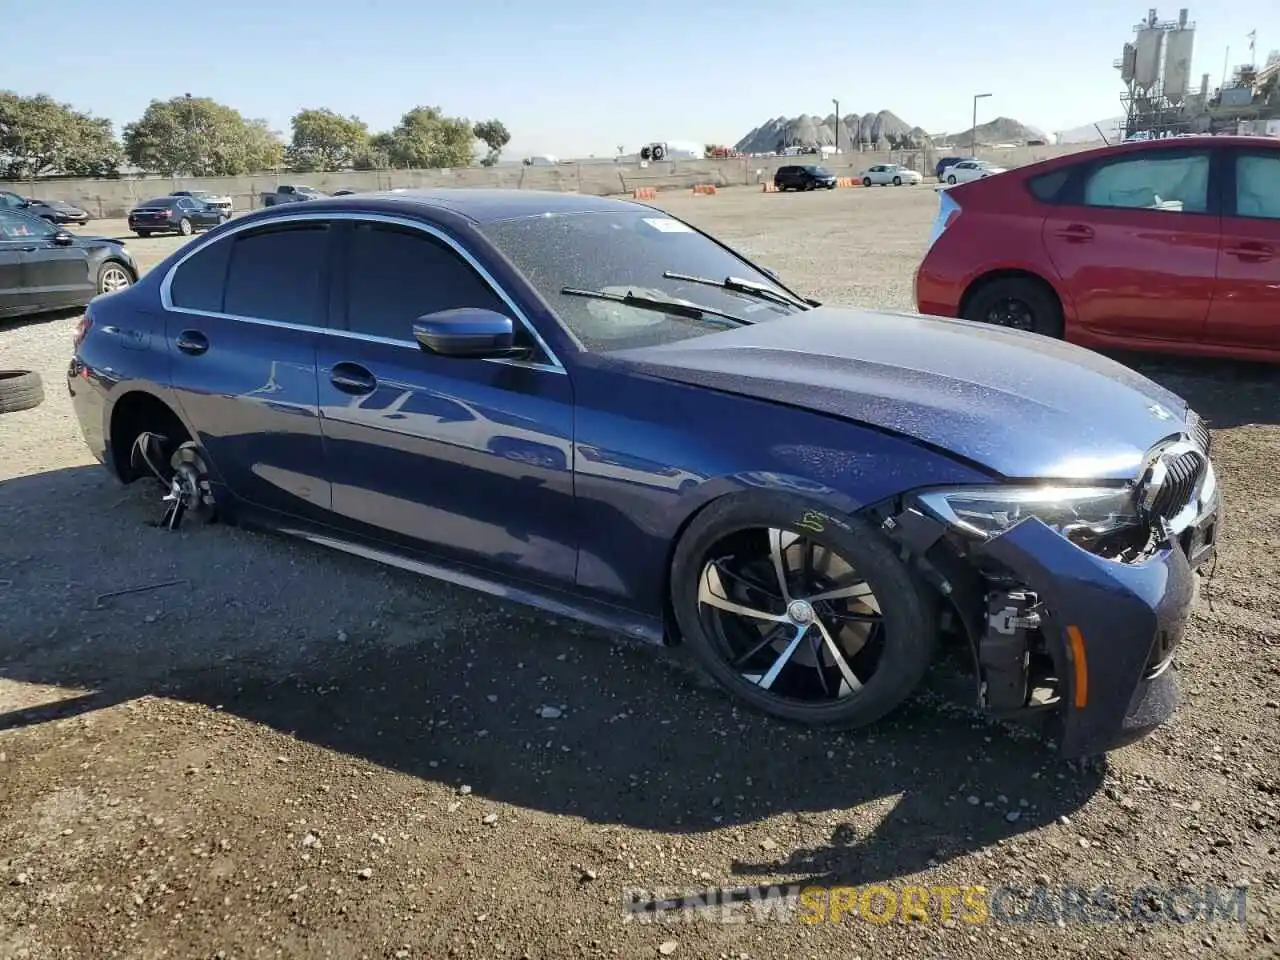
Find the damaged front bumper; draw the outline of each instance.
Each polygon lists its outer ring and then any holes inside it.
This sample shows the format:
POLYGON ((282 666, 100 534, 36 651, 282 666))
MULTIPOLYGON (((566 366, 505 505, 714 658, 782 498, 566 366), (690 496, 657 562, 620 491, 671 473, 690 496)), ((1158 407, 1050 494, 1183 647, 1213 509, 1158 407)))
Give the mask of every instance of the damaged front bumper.
POLYGON ((968 545, 962 557, 947 539, 945 526, 921 509, 908 508, 885 522, 886 531, 919 559, 921 569, 953 603, 973 648, 980 706, 993 715, 1020 720, 1047 713, 1055 722, 1061 754, 1072 759, 1100 754, 1138 740, 1172 716, 1179 698, 1171 659, 1185 632, 1198 585, 1197 569, 1214 557, 1222 507, 1221 494, 1205 485, 1192 516, 1181 517, 1176 531, 1166 527, 1161 543, 1139 562, 1122 562, 1089 553, 1034 516, 1027 518, 987 541, 968 545))

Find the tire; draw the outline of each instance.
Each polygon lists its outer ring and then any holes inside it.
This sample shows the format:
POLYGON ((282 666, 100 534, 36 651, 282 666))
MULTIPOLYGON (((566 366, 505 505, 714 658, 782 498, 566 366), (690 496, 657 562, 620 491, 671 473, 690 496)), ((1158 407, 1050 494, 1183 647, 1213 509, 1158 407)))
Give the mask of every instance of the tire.
MULTIPOLYGON (((858 727, 875 722, 905 701, 922 679, 932 658, 937 634, 936 605, 887 540, 871 526, 855 518, 833 516, 829 510, 799 495, 769 492, 752 492, 715 501, 694 518, 677 545, 671 571, 671 601, 680 633, 699 662, 722 688, 756 709, 786 720, 819 726, 858 727), (802 537, 785 549, 809 549, 809 543, 850 564, 874 595, 880 618, 879 646, 873 648, 874 625, 868 625, 863 645, 851 653, 841 646, 843 663, 858 662, 865 650, 878 659, 869 677, 854 692, 841 695, 840 673, 835 674, 838 695, 831 699, 828 680, 821 683, 824 696, 809 700, 767 691, 728 661, 724 630, 713 626, 724 618, 715 605, 699 602, 700 592, 707 584, 708 557, 719 556, 721 545, 743 535, 768 541, 764 529, 772 528, 802 537)), ((801 661, 801 648, 796 646, 786 662, 792 673, 786 682, 767 648, 759 654, 775 664, 770 670, 786 689, 800 670, 799 679, 817 681, 819 671, 801 661)), ((847 625, 830 629, 842 639, 847 625)), ((814 633, 811 627, 801 640, 803 646, 814 633)), ((825 656, 825 647, 818 653, 804 653, 812 661, 815 655, 825 656)), ((748 633, 747 644, 762 635, 748 633)), ((824 624, 835 624, 822 613, 824 624)), ((795 559, 786 565, 794 573, 795 559)))
POLYGON ((138 237, 143 238, 148 238, 152 235, 152 231, 148 230, 136 230, 135 232, 138 237))
POLYGON ((45 400, 42 380, 39 374, 33 371, 17 370, 0 370, 0 414, 11 413, 33 408, 40 405, 45 400))
POLYGON ((901 176, 895 176, 893 179, 893 185, 899 188, 902 184, 901 176))
POLYGON ((872 180, 868 177, 864 177, 862 181, 864 188, 869 188, 872 184, 872 180))
POLYGON ((947 182, 952 185, 957 184, 957 179, 953 173, 947 177, 947 182))
POLYGON ((184 217, 180 221, 178 225, 178 232, 183 236, 191 236, 194 231, 193 224, 189 219, 184 217))
POLYGON ((132 285, 136 280, 131 271, 124 265, 114 260, 107 260, 99 267, 97 279, 97 293, 102 294, 116 292, 132 285))
POLYGON ((1034 333, 1053 338, 1062 338, 1064 326, 1061 304, 1055 293, 1042 281, 1019 277, 1010 277, 992 281, 981 286, 969 299, 964 311, 964 319, 1034 333), (1006 316, 1007 321, 996 320, 992 316, 1006 316))

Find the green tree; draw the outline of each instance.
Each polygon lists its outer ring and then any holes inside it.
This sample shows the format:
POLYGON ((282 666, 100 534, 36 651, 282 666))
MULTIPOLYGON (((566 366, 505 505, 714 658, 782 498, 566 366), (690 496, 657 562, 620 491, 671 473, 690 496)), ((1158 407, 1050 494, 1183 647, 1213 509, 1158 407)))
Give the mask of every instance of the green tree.
POLYGON ((286 160, 291 169, 299 172, 328 171, 350 168, 367 148, 369 140, 367 125, 356 116, 344 117, 326 108, 310 109, 302 109, 291 119, 292 139, 286 154, 286 160))
POLYGON ((493 166, 498 162, 502 150, 509 142, 511 138, 510 133, 502 122, 496 118, 474 124, 473 135, 487 146, 488 152, 481 162, 485 166, 493 166))
POLYGON ((279 138, 263 120, 247 120, 236 110, 211 99, 182 96, 165 101, 153 100, 139 120, 124 128, 125 153, 131 162, 144 169, 169 175, 218 176, 242 174, 279 167, 285 151, 279 138))
POLYGON ((408 111, 397 126, 380 142, 386 146, 390 164, 397 168, 429 169, 472 165, 475 153, 473 127, 466 119, 445 116, 439 108, 418 106, 408 111))
POLYGON ((7 91, 0 91, 0 176, 6 179, 25 179, 53 173, 64 173, 82 176, 117 176, 122 154, 110 121, 78 111, 43 94, 26 97, 7 91))

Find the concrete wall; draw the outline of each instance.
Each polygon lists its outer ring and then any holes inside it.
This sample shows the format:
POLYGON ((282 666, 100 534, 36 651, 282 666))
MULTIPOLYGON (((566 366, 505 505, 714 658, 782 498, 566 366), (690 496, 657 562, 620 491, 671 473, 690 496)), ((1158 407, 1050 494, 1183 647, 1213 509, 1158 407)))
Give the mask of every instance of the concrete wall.
MULTIPOLYGON (((636 187, 655 187, 660 190, 687 189, 696 183, 710 183, 719 186, 752 185, 771 178, 777 167, 817 158, 760 157, 725 160, 651 163, 646 166, 600 161, 586 161, 549 166, 508 166, 438 170, 357 172, 330 174, 271 174, 206 179, 162 178, 107 180, 60 180, 0 184, 0 188, 40 199, 60 199, 80 206, 97 218, 121 217, 138 202, 179 189, 201 189, 231 196, 238 212, 260 207, 259 193, 272 191, 280 183, 305 183, 327 192, 343 187, 360 191, 406 187, 489 187, 561 191, 597 195, 628 194, 636 187)), ((872 152, 841 154, 822 162, 838 176, 855 176, 873 163, 898 162, 932 176, 937 151, 911 151, 893 154, 872 152)), ((1087 149, 1087 144, 978 150, 979 157, 1006 166, 1018 166, 1087 149)))

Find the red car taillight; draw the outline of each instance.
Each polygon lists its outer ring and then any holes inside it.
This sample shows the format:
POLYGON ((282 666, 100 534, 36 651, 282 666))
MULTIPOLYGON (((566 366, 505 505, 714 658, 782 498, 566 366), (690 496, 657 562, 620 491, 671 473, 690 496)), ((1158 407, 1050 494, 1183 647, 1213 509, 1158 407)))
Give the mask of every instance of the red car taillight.
POLYGON ((86 336, 93 324, 93 319, 90 310, 86 308, 84 315, 80 319, 73 337, 73 347, 78 351, 86 336))

